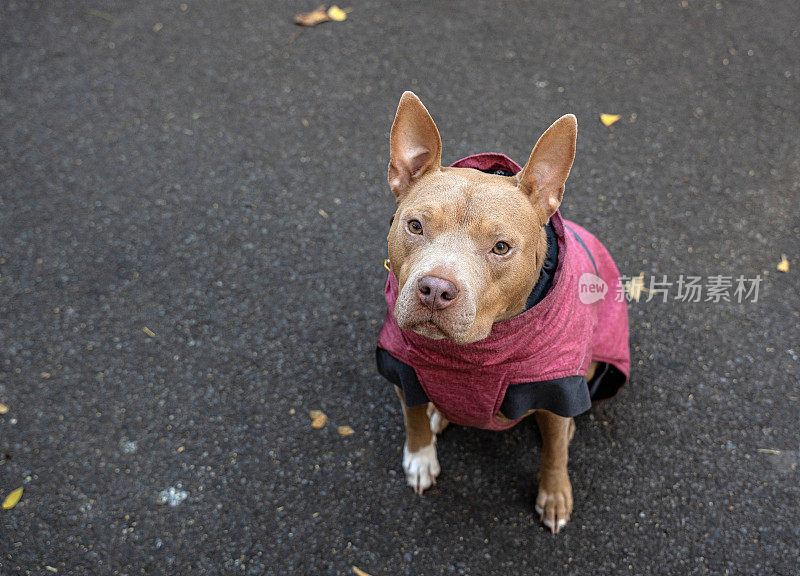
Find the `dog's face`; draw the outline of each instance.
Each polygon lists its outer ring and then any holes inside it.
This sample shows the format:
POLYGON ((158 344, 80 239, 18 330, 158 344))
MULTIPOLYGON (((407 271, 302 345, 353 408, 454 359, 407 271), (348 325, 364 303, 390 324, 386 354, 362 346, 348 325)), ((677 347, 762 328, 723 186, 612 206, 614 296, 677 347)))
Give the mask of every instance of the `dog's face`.
POLYGON ((391 133, 390 146, 389 184, 399 203, 388 236, 390 262, 401 290, 394 311, 399 326, 434 339, 446 338, 463 345, 488 337, 493 323, 512 317, 523 310, 526 299, 537 279, 546 254, 546 235, 542 227, 559 206, 568 174, 574 158, 577 128, 574 116, 564 116, 551 126, 539 140, 527 164, 518 175, 510 177, 486 174, 470 168, 442 168, 441 163, 441 140, 436 126, 425 108, 414 94, 406 92, 401 99, 391 133))

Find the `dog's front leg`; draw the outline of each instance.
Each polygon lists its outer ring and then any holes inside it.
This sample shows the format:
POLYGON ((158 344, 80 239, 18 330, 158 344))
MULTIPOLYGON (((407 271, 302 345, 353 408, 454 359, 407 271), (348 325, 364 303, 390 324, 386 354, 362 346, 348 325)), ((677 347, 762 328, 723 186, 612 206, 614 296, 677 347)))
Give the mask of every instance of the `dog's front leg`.
POLYGON ((573 504, 572 490, 567 470, 568 446, 576 428, 573 419, 562 417, 547 411, 537 411, 535 415, 543 438, 540 468, 538 475, 539 485, 535 508, 542 522, 554 533, 558 533, 569 519, 573 504))
POLYGON ((406 431, 406 439, 403 456, 403 468, 405 472, 408 484, 419 494, 434 484, 440 471, 436 450, 436 437, 431 429, 427 405, 408 407, 405 402, 402 390, 396 387, 403 408, 406 431))

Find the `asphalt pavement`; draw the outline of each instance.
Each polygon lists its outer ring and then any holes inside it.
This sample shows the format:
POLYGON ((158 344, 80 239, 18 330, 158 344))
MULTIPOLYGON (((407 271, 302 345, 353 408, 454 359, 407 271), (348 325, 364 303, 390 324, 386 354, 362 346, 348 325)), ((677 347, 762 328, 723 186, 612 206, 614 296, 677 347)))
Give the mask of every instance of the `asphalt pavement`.
POLYGON ((11 2, 0 5, 0 404, 0 499, 23 486, 22 500, 0 514, 0 574, 269 574, 346 575, 356 566, 370 575, 501 574, 798 574, 800 553, 800 155, 800 5, 793 2, 408 2, 346 1, 347 20, 301 29, 291 22, 295 13, 315 8, 316 1, 11 2), (541 527, 533 511, 540 437, 532 419, 504 434, 453 427, 439 441, 442 474, 436 487, 419 498, 404 483, 401 465, 402 417, 393 391, 374 369, 374 346, 383 314, 385 236, 395 201, 387 187, 388 131, 402 91, 414 90, 430 109, 443 137, 445 163, 475 152, 501 151, 524 163, 541 131, 566 112, 579 118, 578 152, 561 211, 603 240, 625 276, 645 275, 639 301, 629 302, 633 376, 620 396, 578 418, 570 463, 575 499, 573 520, 558 537, 541 527), (678 296, 687 277, 700 277, 701 301, 678 296), (316 408, 328 414, 325 428, 313 429, 308 413, 316 408), (737 292, 739 276, 759 291, 737 292), (621 116, 611 127, 599 121, 603 113, 621 116), (777 270, 784 253, 789 272, 777 270))

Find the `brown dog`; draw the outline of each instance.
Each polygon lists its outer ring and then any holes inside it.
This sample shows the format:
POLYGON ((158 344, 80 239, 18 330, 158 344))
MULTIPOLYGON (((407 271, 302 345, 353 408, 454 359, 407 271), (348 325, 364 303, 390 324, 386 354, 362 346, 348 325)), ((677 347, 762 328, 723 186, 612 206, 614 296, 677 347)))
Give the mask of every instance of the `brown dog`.
MULTIPOLYGON (((574 330, 582 358, 562 361, 569 369, 556 373, 551 367, 545 382, 514 385, 532 373, 532 360, 520 352, 500 368, 503 380, 513 380, 493 389, 491 365, 526 336, 498 340, 497 334, 514 323, 545 315, 558 334, 571 333, 557 311, 549 310, 556 296, 544 296, 531 308, 531 297, 542 286, 552 294, 572 280, 563 263, 570 253, 574 262, 582 250, 565 230, 569 229, 589 256, 596 281, 611 280, 618 272, 600 244, 580 227, 555 217, 576 150, 577 125, 575 117, 567 114, 554 123, 538 141, 525 167, 520 172, 441 166, 441 141, 436 125, 418 98, 408 91, 401 98, 391 132, 388 181, 399 203, 388 236, 390 276, 386 291, 390 309, 379 341, 378 358, 380 372, 396 385, 403 407, 407 432, 403 463, 409 484, 420 494, 434 482, 440 471, 436 450, 436 437, 450 421, 500 430, 534 412, 543 437, 536 509, 545 525, 557 533, 570 518, 574 499, 567 470, 568 446, 575 430, 573 419, 538 407, 551 405, 541 392, 549 386, 560 399, 564 387, 579 387, 586 400, 580 406, 561 410, 565 413, 585 411, 596 370, 617 376, 605 378, 606 397, 610 381, 615 393, 627 376, 627 313, 624 318, 624 351, 612 355, 590 338, 597 337, 597 318, 613 308, 602 301, 575 310, 589 319, 574 330), (511 389, 528 399, 509 403, 525 411, 508 417, 503 412, 511 389), (598 253, 601 266, 614 269, 607 276, 597 267, 598 253), (561 253, 546 271, 553 250, 561 253), (453 383, 445 383, 448 374, 455 374, 453 383), (437 358, 453 369, 440 368, 437 358), (475 408, 483 401, 488 408, 475 408)), ((612 310, 621 330, 619 306, 612 310)))

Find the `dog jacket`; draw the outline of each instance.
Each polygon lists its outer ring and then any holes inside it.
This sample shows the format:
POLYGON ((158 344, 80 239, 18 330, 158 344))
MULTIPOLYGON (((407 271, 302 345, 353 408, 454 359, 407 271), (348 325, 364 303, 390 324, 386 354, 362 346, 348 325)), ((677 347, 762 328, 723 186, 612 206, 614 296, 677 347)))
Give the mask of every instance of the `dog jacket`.
MULTIPOLYGON (((379 372, 391 382, 402 388, 407 406, 422 405, 430 400, 450 423, 495 430, 506 429, 516 424, 530 409, 544 409, 565 417, 573 417, 589 409, 591 401, 611 398, 626 383, 630 368, 627 305, 620 293, 619 272, 604 246, 581 226, 563 219, 558 211, 550 219, 548 258, 551 262, 550 271, 547 262, 528 302, 529 307, 517 316, 494 324, 488 338, 463 346, 446 339, 435 340, 399 328, 393 312, 400 288, 391 270, 384 287, 388 311, 378 339, 377 359, 379 372), (600 363, 593 378, 588 384, 584 376, 591 360, 600 363)), ((479 154, 462 159, 452 165, 506 175, 515 174, 522 168, 503 154, 479 154)))

